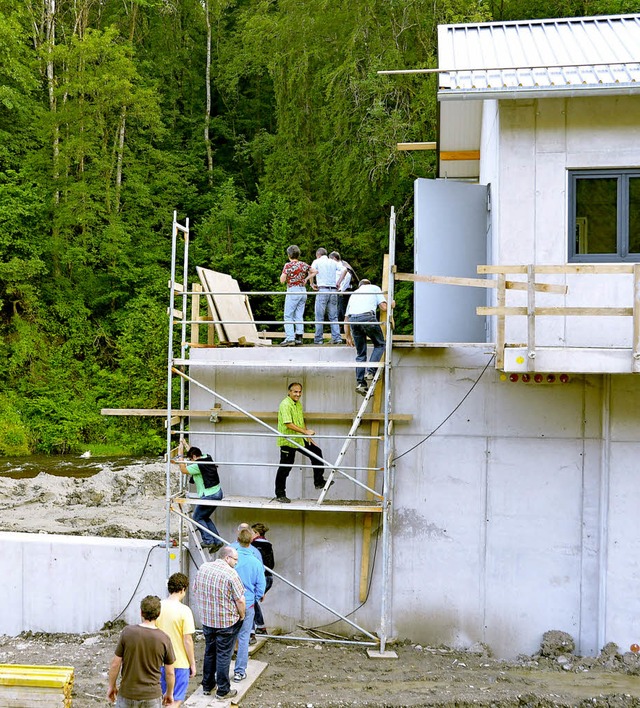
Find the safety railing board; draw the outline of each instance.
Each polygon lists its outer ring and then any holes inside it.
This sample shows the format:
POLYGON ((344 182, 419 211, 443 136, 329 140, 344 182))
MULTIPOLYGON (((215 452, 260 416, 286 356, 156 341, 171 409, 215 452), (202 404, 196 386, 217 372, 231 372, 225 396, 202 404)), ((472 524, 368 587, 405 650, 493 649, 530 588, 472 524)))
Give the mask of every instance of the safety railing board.
POLYGON ((254 497, 228 496, 221 500, 203 500, 196 497, 185 497, 174 499, 175 503, 179 505, 185 504, 235 508, 253 508, 294 511, 346 512, 351 513, 382 513, 382 506, 379 501, 352 500, 343 500, 326 502, 319 505, 315 499, 292 499, 290 503, 284 503, 277 501, 275 497, 254 497))
MULTIPOLYGON (((173 360, 173 366, 194 366, 206 368, 216 367, 249 368, 260 368, 264 367, 273 368, 282 368, 286 369, 299 368, 334 369, 341 368, 350 369, 363 367, 363 363, 354 360, 346 361, 334 361, 330 362, 326 361, 321 362, 315 361, 304 361, 291 359, 284 361, 252 361, 248 360, 240 361, 236 360, 218 361, 214 361, 192 360, 184 358, 177 358, 173 360)), ((378 362, 367 362, 367 368, 383 368, 385 364, 378 362)))

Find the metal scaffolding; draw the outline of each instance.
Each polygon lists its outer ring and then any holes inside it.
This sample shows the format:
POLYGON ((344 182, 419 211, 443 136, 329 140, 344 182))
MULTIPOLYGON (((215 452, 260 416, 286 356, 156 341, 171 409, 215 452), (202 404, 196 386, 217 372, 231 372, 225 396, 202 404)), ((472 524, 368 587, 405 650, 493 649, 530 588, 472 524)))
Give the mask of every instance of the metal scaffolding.
MULTIPOLYGON (((384 358, 380 364, 366 365, 376 369, 373 382, 353 418, 347 435, 317 436, 344 440, 334 463, 311 453, 330 472, 317 501, 304 505, 304 511, 338 510, 350 513, 380 514, 382 530, 382 595, 380 601, 380 622, 377 636, 354 622, 275 571, 271 571, 275 576, 349 625, 366 637, 365 641, 343 640, 347 643, 378 647, 384 653, 391 626, 391 521, 393 510, 393 433, 394 416, 391 411, 392 339, 392 322, 395 262, 395 211, 392 207, 389 228, 389 254, 385 258, 382 288, 389 304, 385 313, 386 341, 384 358), (364 490, 368 499, 357 503, 341 506, 324 500, 336 474, 341 475, 364 490), (368 466, 347 466, 343 464, 347 451, 355 440, 369 440, 372 450, 368 466), (357 431, 364 418, 372 419, 371 435, 358 435, 357 431), (383 416, 367 415, 367 408, 373 400, 383 411, 383 416), (383 443, 383 467, 376 466, 378 441, 383 443), (382 491, 375 490, 375 474, 382 471, 382 491), (367 484, 356 478, 356 472, 367 472, 367 484)), ((174 212, 172 231, 171 276, 169 284, 166 433, 166 525, 167 575, 170 567, 172 515, 180 521, 179 544, 182 548, 184 528, 204 561, 207 557, 199 542, 196 529, 207 530, 184 513, 184 506, 190 504, 252 508, 265 508, 264 498, 244 499, 242 503, 200 500, 187 495, 179 473, 178 494, 171 493, 176 484, 173 477, 174 439, 189 435, 184 421, 190 417, 187 405, 187 386, 199 388, 264 429, 261 433, 245 433, 218 431, 198 431, 198 434, 274 437, 279 436, 278 429, 244 408, 240 403, 207 386, 187 372, 191 362, 187 334, 187 326, 206 322, 187 318, 191 296, 218 294, 198 289, 189 290, 189 219, 182 226, 174 212), (179 251, 182 250, 182 268, 178 267, 179 251), (180 333, 179 347, 175 341, 176 330, 180 333), (179 408, 173 406, 177 397, 179 408), (176 378, 179 388, 176 392, 176 378)), ((297 362, 296 368, 310 367, 345 368, 346 362, 297 362)), ((199 361, 198 366, 238 366, 239 362, 199 361)), ((271 503, 268 508, 283 511, 300 509, 271 503)), ((293 435, 288 438, 291 446, 304 447, 297 439, 304 436, 293 435)), ((206 325, 225 324, 211 313, 206 325)), ((283 362, 272 363, 261 361, 260 367, 285 366, 283 362)), ((348 367, 363 366, 362 362, 349 362, 348 367)), ((215 461, 219 465, 241 463, 215 461)), ((226 539, 218 536, 219 542, 228 543, 226 539)), ((284 292, 271 293, 282 297, 284 292)), ((242 296, 265 293, 246 293, 242 296)), ((250 367, 252 362, 241 362, 250 367)), ((363 567, 365 550, 363 542, 363 567)), ((301 637, 285 637, 291 640, 301 637)))

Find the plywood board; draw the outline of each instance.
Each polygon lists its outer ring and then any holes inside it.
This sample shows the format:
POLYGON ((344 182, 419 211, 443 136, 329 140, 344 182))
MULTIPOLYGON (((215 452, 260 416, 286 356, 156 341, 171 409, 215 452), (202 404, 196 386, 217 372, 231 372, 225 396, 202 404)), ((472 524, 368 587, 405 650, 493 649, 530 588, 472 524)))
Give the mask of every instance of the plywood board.
MULTIPOLYGON (((202 286, 205 291, 207 291, 205 295, 210 315, 215 320, 219 320, 221 319, 217 311, 213 297, 209 291, 211 290, 207 285, 204 273, 205 269, 196 266, 196 270, 201 281, 202 286)), ((219 341, 227 341, 226 334, 220 322, 215 322, 214 325, 219 341)))
POLYGON ((198 267, 197 272, 203 285, 208 292, 207 301, 212 303, 212 311, 217 311, 218 319, 223 321, 222 327, 226 340, 232 342, 241 342, 259 345, 269 345, 271 341, 260 338, 249 307, 247 297, 241 293, 237 281, 226 274, 198 267))

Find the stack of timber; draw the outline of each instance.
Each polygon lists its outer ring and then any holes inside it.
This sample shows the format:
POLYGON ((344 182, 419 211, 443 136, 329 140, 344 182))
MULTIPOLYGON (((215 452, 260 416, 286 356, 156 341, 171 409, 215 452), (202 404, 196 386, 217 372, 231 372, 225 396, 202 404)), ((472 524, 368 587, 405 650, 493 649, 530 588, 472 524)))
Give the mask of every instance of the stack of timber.
POLYGON ((9 708, 68 708, 72 706, 71 697, 74 674, 74 667, 18 665, 0 664, 0 707, 9 708))

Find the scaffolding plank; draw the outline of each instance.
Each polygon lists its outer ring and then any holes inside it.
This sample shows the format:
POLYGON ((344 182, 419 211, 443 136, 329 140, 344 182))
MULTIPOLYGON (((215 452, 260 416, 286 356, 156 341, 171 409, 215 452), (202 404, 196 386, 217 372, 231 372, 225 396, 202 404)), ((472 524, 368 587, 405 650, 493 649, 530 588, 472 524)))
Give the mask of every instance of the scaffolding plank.
MULTIPOLYGON (((260 362, 248 360, 244 361, 232 361, 228 360, 222 361, 197 361, 181 358, 177 358, 173 360, 173 366, 190 366, 207 368, 218 367, 249 368, 259 368, 264 367, 286 369, 298 368, 331 369, 351 369, 362 367, 362 362, 356 362, 355 360, 345 361, 336 361, 332 362, 326 361, 302 361, 293 359, 289 359, 285 361, 260 361, 260 362)), ((377 362, 367 362, 367 368, 383 368, 384 364, 377 362)), ((271 340, 263 340, 269 342, 271 340)))
POLYGON ((336 500, 319 504, 315 499, 292 499, 290 504, 277 502, 275 497, 258 497, 228 496, 220 500, 203 500, 196 497, 185 497, 174 499, 175 503, 179 505, 186 504, 208 506, 236 508, 253 508, 294 511, 309 511, 361 513, 382 513, 382 506, 379 501, 349 500, 336 500))
MULTIPOLYGON (((172 410, 171 415, 179 417, 204 418, 212 417, 245 420, 249 420, 242 412, 234 410, 216 409, 209 410, 172 410)), ((168 409, 118 409, 102 408, 101 415, 109 416, 158 417, 167 417, 168 409)), ((332 412, 305 412, 305 420, 312 420, 335 421, 353 420, 353 413, 347 412, 342 413, 332 412)), ((277 420, 278 415, 277 411, 251 411, 252 415, 258 418, 272 420, 277 420)), ((411 422, 414 416, 410 414, 403 414, 391 413, 388 419, 398 422, 411 422)), ((369 412, 362 416, 362 421, 384 421, 384 414, 369 412)))

